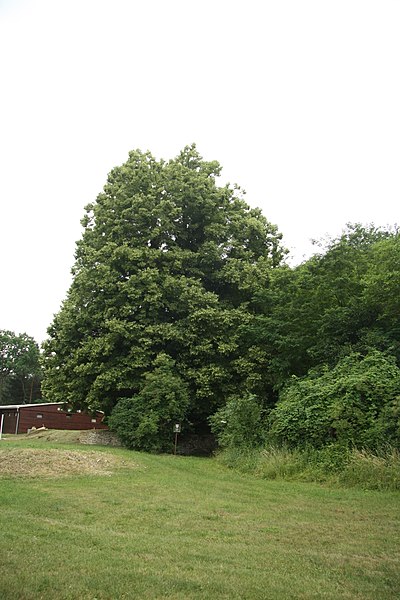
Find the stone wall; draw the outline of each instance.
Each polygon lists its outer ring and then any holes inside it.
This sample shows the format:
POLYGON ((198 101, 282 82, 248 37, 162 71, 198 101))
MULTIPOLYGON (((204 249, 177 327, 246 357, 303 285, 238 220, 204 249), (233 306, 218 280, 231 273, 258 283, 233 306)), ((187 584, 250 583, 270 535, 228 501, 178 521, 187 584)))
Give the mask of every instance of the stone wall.
POLYGON ((80 437, 80 443, 90 445, 99 445, 121 447, 122 445, 118 438, 116 434, 110 431, 106 430, 97 430, 93 429, 84 432, 80 437))

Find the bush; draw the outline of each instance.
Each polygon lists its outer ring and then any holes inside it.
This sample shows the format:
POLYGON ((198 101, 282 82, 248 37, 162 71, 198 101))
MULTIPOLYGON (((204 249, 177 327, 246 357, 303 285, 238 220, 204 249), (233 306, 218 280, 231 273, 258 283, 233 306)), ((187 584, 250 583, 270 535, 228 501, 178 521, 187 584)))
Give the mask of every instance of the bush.
POLYGON ((155 360, 154 370, 146 375, 144 385, 141 391, 134 397, 120 399, 113 411, 108 422, 111 430, 115 431, 123 444, 130 448, 152 452, 171 451, 173 443, 173 423, 184 418, 189 399, 187 387, 175 370, 175 363, 166 353, 160 353, 155 360))
POLYGON ((307 376, 301 379, 294 378, 291 384, 283 391, 277 404, 270 416, 270 427, 268 438, 272 443, 286 444, 292 447, 305 447, 310 446, 318 448, 335 443, 350 447, 354 446, 375 449, 388 442, 400 448, 400 369, 396 366, 394 357, 389 357, 377 351, 372 351, 365 358, 357 354, 352 354, 339 361, 335 368, 311 371, 307 376))
POLYGON ((265 437, 265 425, 264 412, 261 403, 255 395, 249 394, 245 396, 231 399, 227 404, 213 415, 209 419, 212 431, 216 436, 219 445, 223 448, 249 449, 258 447, 263 444, 265 437))

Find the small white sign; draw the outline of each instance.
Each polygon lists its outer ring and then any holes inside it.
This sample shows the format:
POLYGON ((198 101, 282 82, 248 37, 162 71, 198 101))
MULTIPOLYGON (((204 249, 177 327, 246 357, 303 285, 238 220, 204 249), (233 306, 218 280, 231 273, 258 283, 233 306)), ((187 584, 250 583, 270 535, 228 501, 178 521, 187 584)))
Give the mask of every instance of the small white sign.
POLYGON ((174 425, 174 433, 180 433, 181 431, 181 425, 178 423, 174 425))

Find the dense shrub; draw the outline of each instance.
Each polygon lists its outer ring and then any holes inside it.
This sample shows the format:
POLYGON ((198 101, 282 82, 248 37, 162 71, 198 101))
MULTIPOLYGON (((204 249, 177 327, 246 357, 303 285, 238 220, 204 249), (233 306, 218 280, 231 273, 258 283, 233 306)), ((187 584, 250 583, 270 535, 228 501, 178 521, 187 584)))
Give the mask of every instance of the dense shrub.
POLYGON ((245 449, 259 447, 263 442, 265 438, 265 422, 263 409, 261 403, 255 395, 249 394, 242 397, 233 398, 222 408, 218 411, 209 419, 212 431, 216 436, 220 447, 227 448, 236 448, 245 449))
POLYGON ((309 372, 307 376, 300 379, 294 378, 281 394, 279 401, 270 416, 269 440, 294 447, 303 447, 310 446, 319 448, 332 443, 363 448, 378 448, 383 444, 390 443, 396 447, 400 447, 400 369, 396 366, 395 359, 375 350, 363 357, 358 354, 352 354, 339 361, 335 368, 309 372))
POLYGON ((126 447, 153 452, 170 450, 173 442, 173 422, 183 419, 189 400, 187 387, 175 370, 175 363, 166 353, 160 353, 156 359, 153 371, 146 374, 143 389, 136 395, 129 398, 122 398, 115 407, 109 419, 109 427, 116 432, 126 447))

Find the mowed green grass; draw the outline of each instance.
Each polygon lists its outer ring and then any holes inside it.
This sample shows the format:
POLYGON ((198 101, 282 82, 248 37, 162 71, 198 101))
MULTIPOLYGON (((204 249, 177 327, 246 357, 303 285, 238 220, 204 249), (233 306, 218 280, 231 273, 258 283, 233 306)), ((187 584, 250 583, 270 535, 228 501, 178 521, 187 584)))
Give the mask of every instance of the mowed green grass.
MULTIPOLYGON (((336 599, 396 599, 400 597, 400 494, 323 487, 316 485, 259 480, 230 471, 211 459, 148 455, 103 447, 102 451, 121 457, 126 464, 109 476, 96 476, 37 479, 0 478, 0 599, 153 599, 336 599)), ((6 459, 7 447, 15 447, 14 442, 1 442, 1 461, 6 459)), ((34 443, 34 448, 52 446, 44 443, 34 443)))

